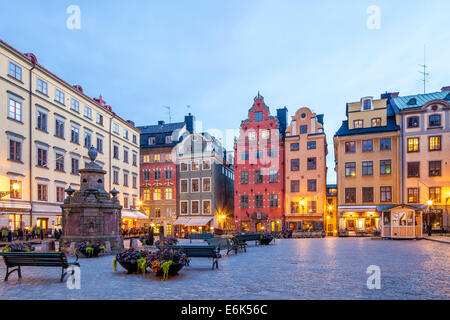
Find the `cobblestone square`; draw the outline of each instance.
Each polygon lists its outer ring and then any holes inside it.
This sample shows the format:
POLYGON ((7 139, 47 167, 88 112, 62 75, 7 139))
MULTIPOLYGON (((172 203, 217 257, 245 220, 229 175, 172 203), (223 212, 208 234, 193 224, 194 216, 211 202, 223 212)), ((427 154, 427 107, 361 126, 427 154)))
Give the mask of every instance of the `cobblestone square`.
POLYGON ((0 264, 0 299, 7 299, 450 299, 450 256, 447 244, 423 240, 415 241, 403 241, 373 240, 366 238, 327 238, 325 239, 282 239, 269 246, 255 246, 251 243, 246 253, 224 255, 219 261, 219 270, 211 270, 211 259, 193 258, 190 267, 183 268, 178 276, 171 277, 166 282, 150 273, 145 276, 138 274, 128 275, 119 265, 117 272, 113 272, 112 265, 113 255, 90 259, 80 259, 81 271, 81 290, 69 290, 65 283, 59 283, 60 268, 22 268, 22 282, 17 281, 17 274, 13 274, 8 283, 2 282, 6 269, 2 260, 0 264), (372 264, 381 267, 381 290, 368 290, 366 284, 367 279, 366 268, 372 264))

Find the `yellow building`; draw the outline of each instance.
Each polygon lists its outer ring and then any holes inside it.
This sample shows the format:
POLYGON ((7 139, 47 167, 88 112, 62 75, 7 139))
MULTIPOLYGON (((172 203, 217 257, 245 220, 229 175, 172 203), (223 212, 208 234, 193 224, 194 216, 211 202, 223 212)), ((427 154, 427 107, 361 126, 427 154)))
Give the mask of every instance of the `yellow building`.
POLYGON ((390 99, 390 104, 401 115, 402 137, 401 153, 403 158, 402 176, 401 185, 404 186, 402 194, 402 203, 414 206, 421 205, 424 209, 424 226, 430 225, 433 231, 449 230, 448 206, 450 201, 450 87, 444 87, 438 92, 408 96, 396 96, 390 99))
POLYGON ((399 117, 388 103, 388 95, 382 95, 381 99, 376 100, 371 97, 362 98, 359 102, 348 103, 346 112, 347 120, 343 121, 342 125, 335 135, 334 140, 337 179, 338 199, 338 213, 339 235, 367 235, 374 234, 379 232, 381 212, 393 205, 400 203, 400 157, 399 153, 400 137, 399 117))
POLYGON ((287 229, 295 231, 300 230, 323 231, 326 218, 326 207, 325 199, 327 170, 326 166, 327 146, 326 137, 323 126, 323 115, 317 115, 307 108, 299 108, 292 118, 289 126, 286 131, 285 144, 285 184, 286 188, 285 197, 285 221, 287 229))
POLYGON ((65 196, 64 189, 70 186, 74 189, 78 189, 79 185, 78 169, 83 168, 88 159, 87 155, 88 147, 92 144, 99 152, 96 162, 107 171, 105 186, 110 189, 116 188, 120 192, 119 196, 124 207, 123 216, 132 219, 143 217, 135 210, 139 196, 139 130, 134 127, 133 123, 124 120, 115 114, 102 98, 93 99, 84 94, 81 86, 72 86, 40 65, 33 54, 23 54, 0 40, 0 118, 2 122, 2 130, 0 140, 0 226, 7 226, 14 230, 19 228, 39 226, 45 229, 52 229, 60 224, 61 211, 60 206, 65 196))

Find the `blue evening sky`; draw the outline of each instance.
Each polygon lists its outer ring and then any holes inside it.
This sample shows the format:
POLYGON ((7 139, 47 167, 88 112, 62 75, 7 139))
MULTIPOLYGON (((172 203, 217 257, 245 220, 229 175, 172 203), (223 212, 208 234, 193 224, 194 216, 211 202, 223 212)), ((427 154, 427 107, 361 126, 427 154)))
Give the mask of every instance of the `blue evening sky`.
MULTIPOLYGON (((254 96, 260 90, 273 114, 276 108, 286 106, 291 116, 300 107, 308 107, 317 113, 325 113, 325 125, 329 146, 328 163, 330 184, 335 181, 332 138, 345 116, 345 104, 367 96, 378 97, 384 91, 399 91, 403 95, 423 92, 419 64, 423 64, 423 47, 427 46, 427 61, 430 73, 427 91, 438 91, 442 86, 450 85, 450 26, 448 16, 450 1, 364 1, 299 1, 216 0, 90 1, 12 1, 0 0, 0 38, 23 52, 33 52, 41 64, 72 84, 81 84, 88 96, 97 97, 101 94, 114 111, 124 118, 133 120, 137 125, 154 124, 160 119, 168 121, 168 112, 163 106, 171 106, 173 121, 182 121, 185 114, 191 111, 202 123, 203 130, 214 128, 221 130, 237 129, 251 107, 254 96), (70 30, 66 27, 67 7, 73 4, 81 8, 81 30, 70 30), (367 9, 372 4, 381 8, 381 28, 377 30, 367 28, 367 9)), ((232 145, 232 138, 224 142, 229 150, 232 145)))

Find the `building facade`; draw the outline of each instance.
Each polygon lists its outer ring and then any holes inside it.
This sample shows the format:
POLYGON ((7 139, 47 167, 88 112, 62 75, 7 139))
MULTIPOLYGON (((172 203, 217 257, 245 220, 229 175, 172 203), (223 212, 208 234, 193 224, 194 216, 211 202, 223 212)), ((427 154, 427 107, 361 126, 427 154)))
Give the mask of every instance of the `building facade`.
POLYGON ((87 156, 88 147, 92 145, 97 148, 99 154, 96 162, 108 172, 103 183, 110 190, 114 188, 120 192, 119 197, 124 208, 122 212, 124 216, 135 217, 136 208, 139 195, 138 189, 139 173, 138 167, 139 147, 139 131, 130 121, 126 121, 115 114, 102 98, 93 99, 84 94, 81 86, 69 84, 39 64, 34 54, 23 54, 0 40, 0 117, 3 122, 0 144, 0 196, 0 225, 15 229, 38 226, 48 230, 59 226, 61 217, 61 205, 65 196, 64 190, 70 186, 75 190, 79 189, 79 171, 89 160, 87 156))
POLYGON ((140 187, 141 197, 140 208, 149 218, 149 224, 153 227, 155 232, 161 232, 167 236, 174 235, 174 231, 173 224, 176 219, 177 199, 177 185, 176 146, 185 134, 192 130, 194 118, 192 115, 187 115, 184 122, 172 123, 167 124, 160 120, 157 125, 153 125, 138 127, 141 131, 140 142, 141 155, 140 162, 140 187))
POLYGON ((450 87, 445 87, 438 92, 408 96, 399 96, 395 94, 390 97, 390 104, 400 115, 400 121, 402 136, 400 151, 403 158, 401 180, 402 191, 401 196, 402 203, 415 206, 420 205, 425 209, 424 216, 424 226, 430 224, 433 231, 449 230, 448 207, 450 199, 450 87))
POLYGON ((285 156, 284 169, 286 173, 285 178, 285 227, 293 231, 300 230, 305 230, 320 231, 324 230, 324 222, 326 218, 326 184, 327 170, 326 166, 327 146, 326 137, 323 126, 323 115, 317 115, 307 108, 299 108, 292 118, 290 126, 286 129, 285 146, 285 156))
POLYGON ((400 203, 401 199, 400 178, 401 167, 400 148, 400 131, 399 116, 388 102, 389 95, 382 95, 380 100, 369 97, 362 98, 359 102, 348 103, 346 113, 347 118, 334 136, 338 197, 338 218, 340 235, 369 235, 379 232, 381 211, 388 207, 400 203))
POLYGON ((188 233, 199 233, 216 229, 230 229, 234 218, 233 199, 234 171, 232 167, 226 161, 226 153, 220 142, 208 133, 194 133, 185 136, 177 146, 177 195, 178 218, 175 223, 177 236, 183 237, 188 233))
POLYGON ((326 223, 326 236, 338 236, 338 224, 337 201, 337 184, 327 184, 326 188, 326 209, 325 207, 326 215, 325 219, 326 223))
POLYGON ((235 178, 234 210, 236 217, 236 229, 242 231, 262 231, 266 230, 279 231, 284 224, 284 215, 285 211, 284 204, 285 183, 284 160, 285 153, 284 138, 287 121, 287 108, 277 109, 277 116, 271 116, 269 107, 265 105, 263 97, 259 93, 254 99, 254 105, 249 109, 248 118, 241 123, 239 137, 235 142, 234 152, 235 178))

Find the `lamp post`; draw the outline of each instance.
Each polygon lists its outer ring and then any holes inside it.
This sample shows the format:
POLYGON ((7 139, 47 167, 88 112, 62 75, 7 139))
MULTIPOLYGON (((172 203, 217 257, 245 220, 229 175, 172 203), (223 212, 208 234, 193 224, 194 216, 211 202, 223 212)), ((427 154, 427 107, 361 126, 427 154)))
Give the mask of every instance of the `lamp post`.
POLYGON ((431 236, 431 223, 430 219, 431 211, 431 207, 433 204, 433 200, 428 200, 427 203, 427 231, 429 236, 431 236))

